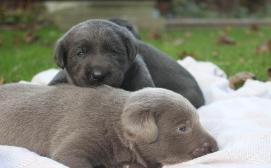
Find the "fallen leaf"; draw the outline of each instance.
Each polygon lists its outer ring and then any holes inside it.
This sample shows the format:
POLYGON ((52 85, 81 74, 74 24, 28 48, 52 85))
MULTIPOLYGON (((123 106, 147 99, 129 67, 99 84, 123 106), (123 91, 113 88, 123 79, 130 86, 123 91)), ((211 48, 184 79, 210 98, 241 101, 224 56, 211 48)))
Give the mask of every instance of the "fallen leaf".
POLYGON ((0 84, 4 84, 5 81, 3 77, 0 77, 0 84))
POLYGON ((154 40, 160 40, 162 38, 161 33, 157 32, 153 32, 150 34, 150 38, 154 40))
POLYGON ((259 37, 264 37, 265 36, 264 33, 259 31, 258 33, 257 33, 259 37))
POLYGON ((177 54, 178 58, 178 59, 182 59, 189 56, 195 58, 195 54, 194 53, 186 52, 188 51, 183 51, 177 54))
POLYGON ((259 29, 259 25, 254 23, 255 24, 251 24, 249 27, 249 31, 250 30, 254 32, 255 32, 259 31, 260 27, 259 29))
POLYGON ((234 75, 229 78, 229 84, 232 89, 236 89, 243 85, 246 80, 250 79, 254 79, 256 78, 255 74, 254 74, 250 72, 240 72, 234 75))
POLYGON ((1 37, 0 40, 0 48, 3 44, 3 41, 1 37))
POLYGON ((256 48, 256 53, 261 54, 262 53, 271 52, 271 39, 267 41, 256 48))
POLYGON ((184 40, 180 38, 179 38, 174 41, 174 45, 179 46, 177 45, 182 45, 184 42, 184 40))
POLYGON ((192 35, 193 34, 189 31, 185 32, 184 36, 187 37, 191 37, 192 35))
POLYGON ((220 35, 217 40, 218 45, 219 44, 228 45, 235 45, 236 43, 237 42, 233 39, 225 35, 220 35))
POLYGON ((246 58, 245 60, 242 56, 239 60, 240 64, 245 64, 246 60, 246 58))
POLYGON ((231 26, 228 26, 224 27, 223 31, 227 34, 228 33, 232 30, 232 27, 231 26))
POLYGON ((12 39, 13 43, 13 44, 17 45, 20 44, 21 40, 19 36, 16 36, 12 39))
POLYGON ((267 75, 269 79, 270 82, 271 80, 271 67, 267 69, 267 75))
POLYGON ((31 32, 26 32, 24 35, 23 40, 24 38, 24 42, 29 43, 31 43, 37 40, 39 38, 36 36, 31 32))
POLYGON ((217 51, 213 51, 212 54, 212 56, 217 57, 221 54, 217 51))
POLYGON ((251 35, 252 33, 252 31, 248 29, 246 29, 245 32, 247 35, 251 35))

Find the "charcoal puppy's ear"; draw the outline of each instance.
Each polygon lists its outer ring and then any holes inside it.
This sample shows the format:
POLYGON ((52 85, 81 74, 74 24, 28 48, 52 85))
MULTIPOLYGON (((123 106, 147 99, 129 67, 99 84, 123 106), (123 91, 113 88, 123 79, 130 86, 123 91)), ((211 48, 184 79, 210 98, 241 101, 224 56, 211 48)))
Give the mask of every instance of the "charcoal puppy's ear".
POLYGON ((132 33, 135 38, 140 39, 141 39, 141 38, 138 32, 134 26, 126 20, 125 19, 117 18, 112 18, 108 20, 116 24, 126 28, 127 29, 132 33))
POLYGON ((64 46, 64 42, 63 38, 60 38, 57 42, 55 46, 54 57, 56 63, 60 68, 64 69, 65 65, 66 56, 66 52, 64 46))
POLYGON ((155 141, 158 137, 158 128, 156 122, 155 116, 157 115, 153 109, 151 104, 150 106, 145 104, 143 99, 143 101, 142 102, 142 97, 130 96, 127 101, 124 107, 121 117, 121 123, 124 133, 125 138, 133 142, 146 143, 151 143, 155 141))
POLYGON ((138 52, 137 50, 137 46, 135 40, 135 39, 131 33, 129 32, 124 28, 121 28, 124 30, 120 33, 122 34, 124 43, 126 47, 126 49, 128 56, 129 61, 132 61, 130 62, 134 61, 135 58, 138 52))

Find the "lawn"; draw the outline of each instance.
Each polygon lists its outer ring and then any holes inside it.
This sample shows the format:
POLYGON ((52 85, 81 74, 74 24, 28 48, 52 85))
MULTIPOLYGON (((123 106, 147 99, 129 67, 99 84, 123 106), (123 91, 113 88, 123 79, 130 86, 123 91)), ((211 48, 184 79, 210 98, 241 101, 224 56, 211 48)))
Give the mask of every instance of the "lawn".
MULTIPOLYGON (((152 44, 169 55, 176 59, 184 55, 185 52, 192 55, 199 60, 210 61, 220 66, 229 76, 241 71, 247 71, 255 73, 258 79, 263 80, 267 80, 266 70, 271 66, 271 56, 269 52, 257 54, 255 48, 271 38, 271 29, 267 27, 262 27, 257 31, 251 31, 247 28, 205 28, 179 29, 163 31, 155 35, 146 30, 140 32, 144 40, 152 44), (217 44, 217 40, 221 33, 226 33, 228 37, 232 38, 236 41, 236 45, 217 44)), ((6 82, 13 82, 21 80, 29 80, 38 72, 49 68, 56 67, 53 60, 53 50, 55 41, 63 32, 52 26, 47 26, 35 30, 33 34, 25 33, 28 31, 12 30, 5 29, 0 31, 0 82, 2 78, 6 82)))

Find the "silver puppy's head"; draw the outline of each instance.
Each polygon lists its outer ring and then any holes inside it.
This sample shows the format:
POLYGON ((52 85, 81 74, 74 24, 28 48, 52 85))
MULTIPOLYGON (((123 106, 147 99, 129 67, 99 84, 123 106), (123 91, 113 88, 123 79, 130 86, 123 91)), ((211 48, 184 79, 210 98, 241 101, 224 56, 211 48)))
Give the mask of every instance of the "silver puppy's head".
POLYGON ((162 165, 178 163, 192 159, 218 150, 217 144, 214 138, 205 131, 200 124, 198 115, 195 108, 191 104, 189 101, 182 96, 169 90, 154 88, 146 88, 132 93, 130 97, 127 101, 124 108, 121 119, 125 138, 133 144, 140 154, 143 160, 147 162, 148 167, 158 167, 162 165))

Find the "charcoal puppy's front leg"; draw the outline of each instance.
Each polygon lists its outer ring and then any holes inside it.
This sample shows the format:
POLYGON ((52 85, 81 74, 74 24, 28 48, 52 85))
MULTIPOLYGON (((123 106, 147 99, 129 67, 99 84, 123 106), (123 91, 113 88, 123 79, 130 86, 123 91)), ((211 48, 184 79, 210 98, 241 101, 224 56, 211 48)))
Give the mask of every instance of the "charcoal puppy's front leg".
POLYGON ((67 76, 66 77, 66 72, 64 70, 60 70, 56 75, 49 83, 48 85, 51 86, 49 85, 54 85, 64 83, 68 83, 67 76))
POLYGON ((123 80, 122 88, 129 91, 133 91, 141 89, 145 87, 155 87, 155 86, 149 71, 144 61, 140 55, 138 55, 135 59, 134 63, 131 66, 127 72, 126 71, 124 82, 123 80))

